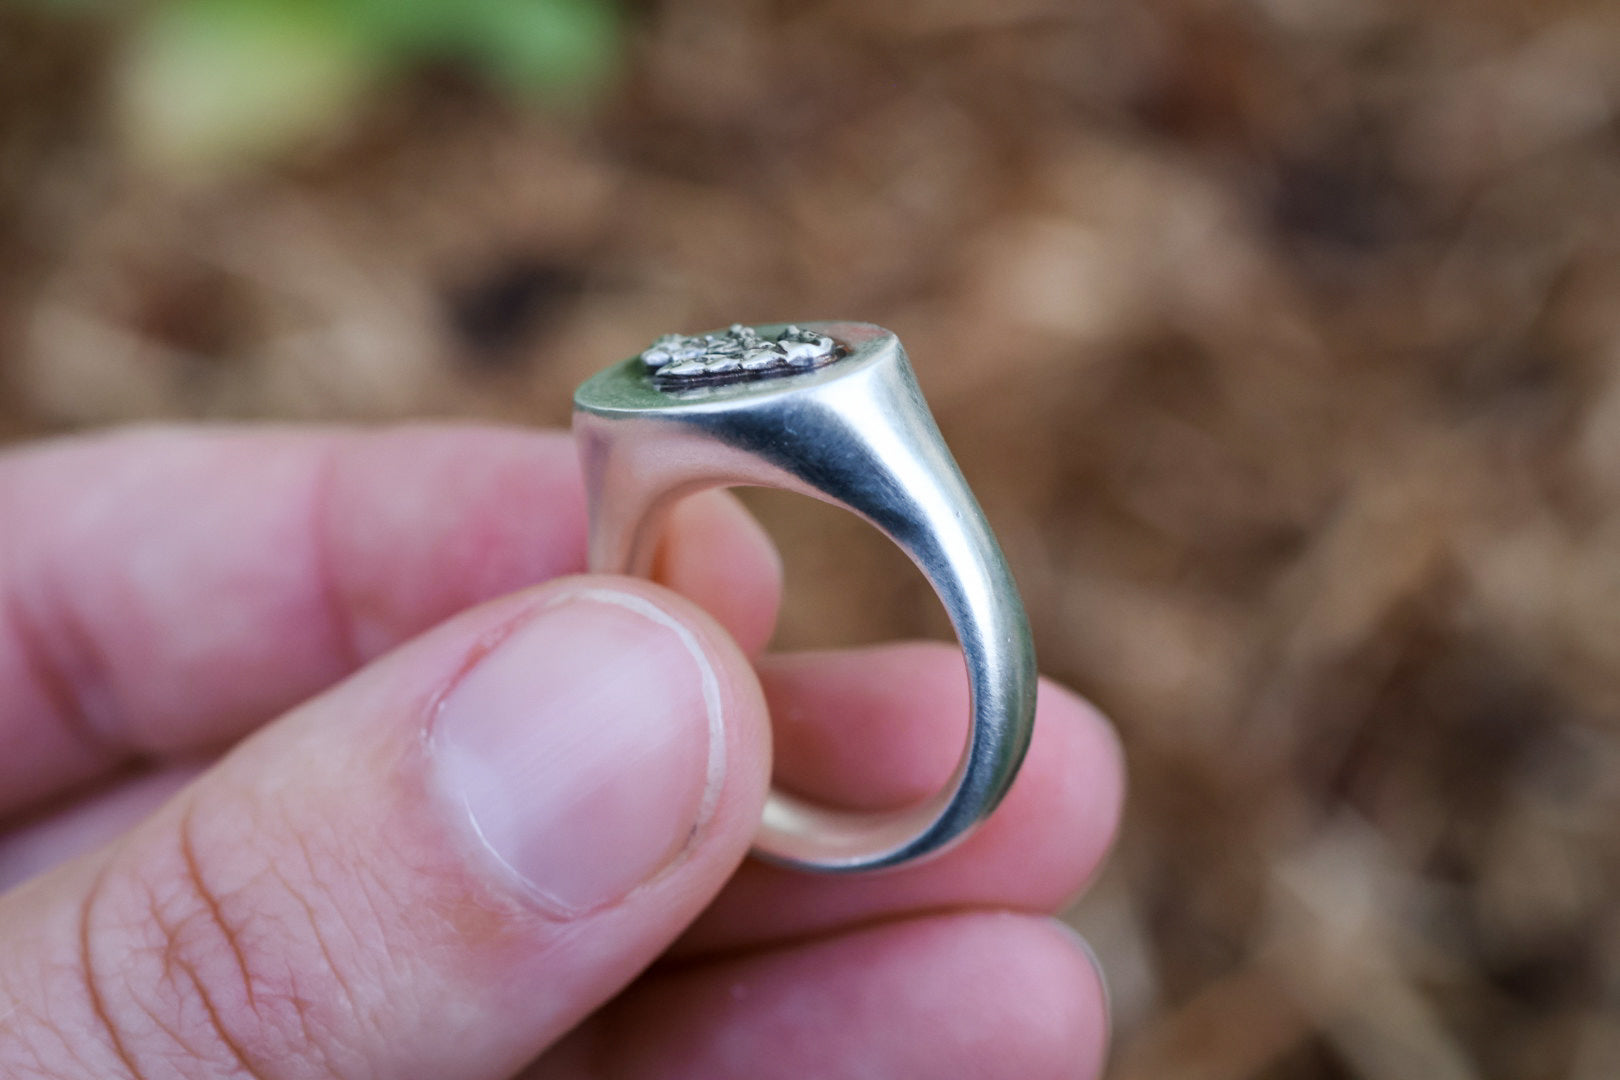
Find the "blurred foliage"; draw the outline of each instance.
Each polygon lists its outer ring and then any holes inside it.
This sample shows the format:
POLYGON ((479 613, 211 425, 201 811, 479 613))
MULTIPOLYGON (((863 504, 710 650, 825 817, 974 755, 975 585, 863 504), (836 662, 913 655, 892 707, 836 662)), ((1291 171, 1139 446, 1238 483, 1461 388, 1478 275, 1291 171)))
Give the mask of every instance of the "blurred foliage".
POLYGON ((117 19, 128 35, 122 71, 122 118, 138 156, 162 167, 216 166, 265 156, 342 128, 378 86, 423 63, 455 63, 516 96, 555 105, 587 100, 610 80, 619 44, 618 18, 609 0, 162 0, 134 14, 88 0, 37 0, 50 9, 117 19))

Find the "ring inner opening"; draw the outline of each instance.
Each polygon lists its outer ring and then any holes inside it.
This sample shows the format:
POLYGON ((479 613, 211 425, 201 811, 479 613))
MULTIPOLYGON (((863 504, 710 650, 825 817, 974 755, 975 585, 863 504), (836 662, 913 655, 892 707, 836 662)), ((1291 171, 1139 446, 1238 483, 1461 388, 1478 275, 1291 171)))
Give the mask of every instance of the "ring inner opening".
POLYGON ((956 635, 932 586, 904 553, 873 526, 849 512, 800 494, 764 489, 734 489, 773 537, 784 559, 784 597, 770 652, 783 655, 761 663, 761 677, 771 701, 777 746, 772 777, 775 787, 817 804, 858 811, 895 811, 929 799, 947 784, 963 750, 969 725, 968 680, 956 635), (843 655, 817 660, 814 673, 795 652, 824 649, 850 650, 843 655), (941 648, 917 647, 919 640, 937 642, 941 648))

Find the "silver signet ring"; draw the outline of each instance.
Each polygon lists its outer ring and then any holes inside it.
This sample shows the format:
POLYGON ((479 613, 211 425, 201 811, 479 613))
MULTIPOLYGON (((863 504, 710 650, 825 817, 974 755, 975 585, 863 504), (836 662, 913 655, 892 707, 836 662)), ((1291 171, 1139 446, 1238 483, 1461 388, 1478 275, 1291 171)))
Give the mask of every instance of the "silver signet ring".
POLYGON ((778 789, 770 793, 754 854, 781 865, 826 873, 890 867, 939 854, 960 840, 991 813, 1010 787, 1031 740, 1037 680, 1029 625, 1004 556, 926 406, 898 338, 880 327, 851 321, 788 325, 739 326, 707 335, 664 337, 642 354, 596 375, 576 391, 574 431, 583 466, 590 517, 589 560, 592 571, 646 576, 668 510, 682 498, 707 488, 736 485, 764 486, 806 494, 851 511, 876 527, 913 559, 939 596, 963 648, 970 687, 971 728, 960 761, 946 788, 921 804, 889 812, 854 812, 819 805, 778 789))

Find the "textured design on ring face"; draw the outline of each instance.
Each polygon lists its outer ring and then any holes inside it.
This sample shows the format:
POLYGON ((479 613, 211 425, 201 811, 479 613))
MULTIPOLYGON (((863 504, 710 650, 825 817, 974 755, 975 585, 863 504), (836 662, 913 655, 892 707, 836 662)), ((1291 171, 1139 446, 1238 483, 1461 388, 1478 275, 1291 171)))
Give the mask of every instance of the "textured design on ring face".
POLYGON ((770 377, 815 369, 841 357, 842 351, 833 338, 794 326, 788 326, 774 339, 761 335, 756 329, 736 323, 724 332, 697 336, 665 335, 640 355, 656 387, 667 390, 770 377))

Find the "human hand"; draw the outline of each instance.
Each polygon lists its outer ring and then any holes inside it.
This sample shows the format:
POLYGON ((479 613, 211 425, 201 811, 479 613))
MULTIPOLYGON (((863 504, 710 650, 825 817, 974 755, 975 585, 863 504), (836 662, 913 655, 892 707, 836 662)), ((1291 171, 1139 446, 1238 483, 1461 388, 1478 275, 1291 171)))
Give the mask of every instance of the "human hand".
POLYGON ((830 802, 869 808, 902 804, 945 783, 968 715, 960 658, 944 645, 908 645, 758 658, 774 620, 781 578, 770 542, 728 495, 700 495, 678 507, 658 562, 660 583, 581 575, 585 522, 573 450, 565 436, 467 428, 413 428, 374 433, 212 429, 139 431, 52 443, 0 456, 0 891, 0 1076, 69 1080, 186 1077, 590 1078, 1091 1077, 1100 1068, 1105 1032, 1101 984, 1079 944, 1048 917, 1096 868, 1116 827, 1124 779, 1116 744, 1104 721, 1075 697, 1043 683, 1033 749, 1005 804, 978 834, 936 861, 880 875, 823 879, 743 861, 776 760, 777 782, 830 802))

